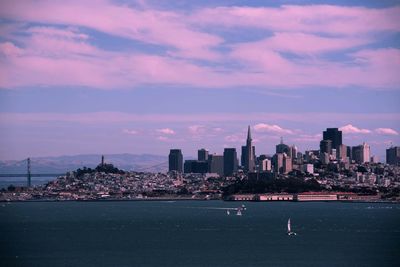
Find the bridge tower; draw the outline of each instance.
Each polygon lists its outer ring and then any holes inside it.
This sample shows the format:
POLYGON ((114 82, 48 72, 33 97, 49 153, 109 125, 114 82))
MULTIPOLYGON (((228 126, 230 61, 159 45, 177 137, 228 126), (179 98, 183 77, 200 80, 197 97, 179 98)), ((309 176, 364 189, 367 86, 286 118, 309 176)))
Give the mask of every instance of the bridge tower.
POLYGON ((31 165, 30 158, 28 158, 27 161, 27 187, 31 187, 31 165))

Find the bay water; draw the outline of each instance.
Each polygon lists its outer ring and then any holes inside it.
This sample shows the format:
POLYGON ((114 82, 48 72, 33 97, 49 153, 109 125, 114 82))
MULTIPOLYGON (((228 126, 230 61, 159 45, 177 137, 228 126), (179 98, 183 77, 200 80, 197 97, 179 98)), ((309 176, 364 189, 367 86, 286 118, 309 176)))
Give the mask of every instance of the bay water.
POLYGON ((215 266, 400 266, 400 204, 321 202, 306 203, 294 202, 234 202, 212 201, 114 201, 80 202, 28 202, 0 203, 0 266, 215 266), (247 206, 242 216, 237 216, 233 209, 228 216, 225 208, 237 208, 243 204, 247 206), (290 217, 295 236, 287 236, 287 222, 290 217))

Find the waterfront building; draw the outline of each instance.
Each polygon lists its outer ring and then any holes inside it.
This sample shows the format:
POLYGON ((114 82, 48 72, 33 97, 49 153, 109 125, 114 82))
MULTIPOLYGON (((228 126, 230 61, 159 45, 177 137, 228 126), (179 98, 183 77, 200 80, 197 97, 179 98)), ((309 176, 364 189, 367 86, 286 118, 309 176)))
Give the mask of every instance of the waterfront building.
POLYGON ((169 171, 173 171, 182 172, 183 170, 183 156, 181 150, 182 149, 171 149, 169 155, 169 171))
POLYGON ((238 162, 236 148, 225 148, 223 157, 224 159, 224 175, 227 176, 232 176, 236 171, 237 173, 238 166, 238 162))
POLYGON ((394 165, 400 165, 400 147, 396 146, 397 147, 391 147, 387 149, 386 150, 386 160, 387 164, 394 165))
POLYGON ((293 201, 293 195, 291 194, 287 194, 284 193, 280 194, 263 194, 259 195, 258 201, 293 201))
POLYGON ((242 164, 246 172, 253 172, 255 169, 255 150, 253 145, 252 147, 252 142, 250 126, 248 126, 248 131, 247 135, 246 146, 242 147, 242 164))
POLYGON ((213 155, 209 155, 208 165, 210 174, 211 173, 216 173, 221 176, 225 175, 224 174, 224 159, 223 155, 211 154, 213 155))
POLYGON ((331 148, 338 149, 338 148, 342 143, 342 131, 338 131, 340 130, 337 128, 327 128, 327 130, 325 131, 323 131, 323 140, 331 140, 332 142, 331 148))
POLYGON ((338 198, 337 194, 330 193, 312 192, 307 192, 303 193, 295 195, 295 200, 300 201, 336 201, 338 198))
POLYGON ((199 149, 198 152, 198 160, 201 161, 207 161, 208 159, 208 157, 209 151, 203 148, 201 149, 199 149))

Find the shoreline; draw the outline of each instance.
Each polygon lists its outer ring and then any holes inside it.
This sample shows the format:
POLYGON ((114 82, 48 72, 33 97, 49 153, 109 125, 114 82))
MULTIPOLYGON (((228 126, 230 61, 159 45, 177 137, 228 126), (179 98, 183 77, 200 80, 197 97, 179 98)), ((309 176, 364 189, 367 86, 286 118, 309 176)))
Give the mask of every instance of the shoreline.
POLYGON ((9 200, 11 201, 4 200, 0 200, 0 203, 6 203, 37 202, 165 202, 188 201, 194 201, 201 202, 199 201, 207 202, 211 201, 232 202, 232 203, 237 202, 244 203, 242 202, 265 203, 280 203, 284 202, 289 203, 322 203, 320 202, 329 203, 363 203, 386 204, 400 204, 400 201, 395 201, 383 200, 377 201, 345 200, 326 200, 304 201, 254 201, 234 200, 212 199, 202 199, 180 198, 153 198, 149 199, 116 199, 82 200, 68 200, 70 199, 62 200, 53 199, 55 200, 48 199, 30 200, 9 200))

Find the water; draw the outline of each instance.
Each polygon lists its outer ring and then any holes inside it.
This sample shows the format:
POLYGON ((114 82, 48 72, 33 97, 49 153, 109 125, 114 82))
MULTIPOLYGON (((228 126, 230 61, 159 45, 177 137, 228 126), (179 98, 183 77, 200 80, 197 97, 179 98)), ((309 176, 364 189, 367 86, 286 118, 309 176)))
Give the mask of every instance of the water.
MULTIPOLYGON (((9 188, 7 187, 11 185, 16 186, 26 186, 27 184, 27 178, 25 177, 0 177, 0 189, 5 188, 9 188)), ((50 181, 54 180, 57 178, 55 177, 33 177, 32 176, 31 181, 32 186, 43 185, 50 181)))
POLYGON ((400 205, 388 204, 353 203, 245 203, 247 209, 242 216, 228 215, 221 207, 237 207, 243 203, 214 201, 144 202, 33 202, 0 204, 0 266, 7 266, 398 266, 400 247, 400 205), (286 226, 289 216, 297 236, 286 236, 286 226))

